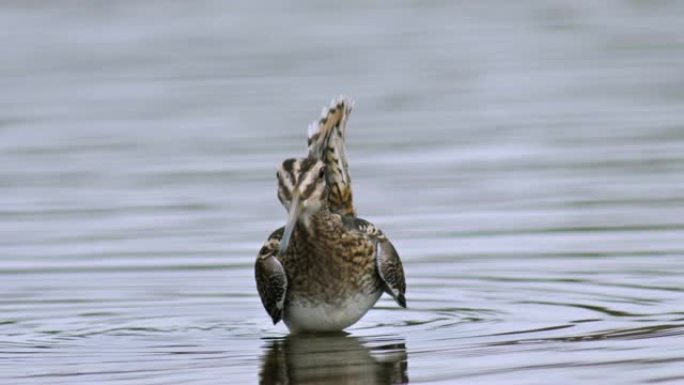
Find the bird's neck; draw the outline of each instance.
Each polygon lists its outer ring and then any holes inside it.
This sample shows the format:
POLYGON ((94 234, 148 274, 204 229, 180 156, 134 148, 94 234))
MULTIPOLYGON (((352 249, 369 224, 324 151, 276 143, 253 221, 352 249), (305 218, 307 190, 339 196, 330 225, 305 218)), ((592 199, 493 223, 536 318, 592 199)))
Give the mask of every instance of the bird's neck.
POLYGON ((315 237, 316 233, 322 230, 321 227, 325 227, 331 225, 333 221, 331 220, 332 214, 327 205, 315 211, 307 212, 303 212, 299 217, 294 231, 299 236, 296 238, 308 238, 315 237))

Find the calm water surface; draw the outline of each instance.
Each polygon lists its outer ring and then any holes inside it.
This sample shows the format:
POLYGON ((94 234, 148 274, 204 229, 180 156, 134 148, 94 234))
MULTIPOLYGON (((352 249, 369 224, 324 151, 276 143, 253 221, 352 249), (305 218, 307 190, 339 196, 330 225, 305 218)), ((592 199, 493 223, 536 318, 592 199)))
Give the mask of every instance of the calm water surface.
POLYGON ((671 1, 482 2, 397 2, 390 7, 351 1, 328 7, 312 1, 285 7, 276 2, 237 7, 230 2, 88 1, 35 2, 5 1, 0 6, 2 59, 0 67, 0 384, 324 384, 461 383, 684 384, 684 3, 671 1), (343 337, 288 337, 283 324, 273 327, 258 300, 251 265, 262 242, 286 217, 276 198, 275 168, 283 158, 305 154, 305 128, 329 99, 342 92, 358 100, 349 128, 348 147, 358 211, 389 234, 403 258, 408 279, 408 310, 400 309, 386 297, 343 337))

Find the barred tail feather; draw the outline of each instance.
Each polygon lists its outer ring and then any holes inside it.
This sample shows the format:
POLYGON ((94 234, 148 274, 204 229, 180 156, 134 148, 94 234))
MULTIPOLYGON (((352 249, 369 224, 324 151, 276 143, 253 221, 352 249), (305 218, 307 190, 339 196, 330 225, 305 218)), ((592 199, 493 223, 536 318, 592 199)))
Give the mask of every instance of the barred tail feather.
POLYGON ((351 180, 348 167, 345 144, 346 124, 354 103, 351 99, 340 97, 333 100, 329 106, 323 109, 320 119, 312 123, 308 128, 308 145, 309 157, 323 161, 326 165, 326 180, 330 189, 329 200, 330 209, 343 215, 356 215, 353 205, 351 180))
POLYGON ((354 105, 354 100, 341 96, 332 100, 329 106, 322 109, 321 116, 318 120, 311 123, 308 128, 308 138, 309 155, 320 159, 324 148, 330 136, 333 132, 337 132, 341 137, 342 141, 344 142, 346 127, 346 123, 354 105))

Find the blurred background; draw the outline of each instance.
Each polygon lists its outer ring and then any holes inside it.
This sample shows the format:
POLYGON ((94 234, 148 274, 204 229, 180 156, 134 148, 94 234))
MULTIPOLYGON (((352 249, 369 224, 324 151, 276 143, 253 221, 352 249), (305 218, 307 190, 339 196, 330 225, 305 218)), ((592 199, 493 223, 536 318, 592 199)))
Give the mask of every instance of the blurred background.
POLYGON ((69 384, 368 383, 493 384, 566 382, 570 383, 671 384, 684 382, 684 31, 683 1, 490 1, 306 2, 150 1, 10 1, 0 3, 0 205, 0 382, 10 384, 69 384), (284 223, 285 213, 276 198, 275 169, 284 158, 305 154, 306 126, 340 93, 357 100, 348 128, 348 151, 358 213, 388 233, 403 258, 407 276, 409 309, 402 310, 386 297, 343 337, 311 340, 288 338, 284 325, 272 326, 259 301, 253 280, 253 261, 267 234, 284 223))

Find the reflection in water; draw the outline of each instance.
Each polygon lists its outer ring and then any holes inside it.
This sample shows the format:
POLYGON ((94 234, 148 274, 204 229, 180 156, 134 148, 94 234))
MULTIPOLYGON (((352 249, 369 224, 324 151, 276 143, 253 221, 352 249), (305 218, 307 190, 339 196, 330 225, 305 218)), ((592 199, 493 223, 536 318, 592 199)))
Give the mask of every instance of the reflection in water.
POLYGON ((262 366, 260 374, 260 384, 333 384, 337 385, 350 384, 408 384, 406 347, 402 338, 392 341, 383 341, 383 345, 376 346, 371 342, 365 345, 357 338, 342 334, 333 335, 292 335, 285 338, 269 341, 266 353, 262 359, 262 366))

